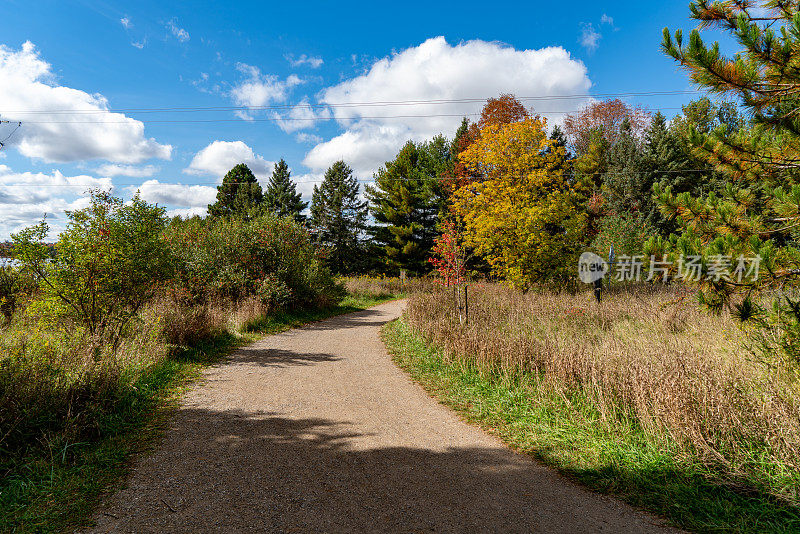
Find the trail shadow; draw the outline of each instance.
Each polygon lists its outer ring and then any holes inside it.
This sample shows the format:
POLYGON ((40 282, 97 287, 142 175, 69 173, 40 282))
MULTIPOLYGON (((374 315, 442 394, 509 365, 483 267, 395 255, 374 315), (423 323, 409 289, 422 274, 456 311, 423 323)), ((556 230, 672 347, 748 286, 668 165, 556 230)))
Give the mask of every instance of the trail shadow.
POLYGON ((301 327, 302 330, 313 331, 324 331, 344 328, 348 328, 368 326, 382 326, 391 320, 390 314, 373 309, 368 309, 337 316, 301 327))
POLYGON ((293 365, 312 365, 317 363, 339 361, 340 357, 324 353, 317 353, 297 352, 288 350, 269 348, 260 348, 257 346, 250 346, 237 349, 228 360, 229 362, 253 364, 265 367, 281 367, 293 365))
POLYGON ((152 456, 144 458, 129 486, 115 496, 112 506, 98 518, 98 532, 230 531, 315 532, 632 532, 659 531, 648 517, 635 513, 606 498, 585 491, 536 464, 502 448, 459 447, 421 448, 377 445, 349 423, 318 418, 290 419, 271 413, 220 412, 197 409, 181 409, 164 443, 152 456))

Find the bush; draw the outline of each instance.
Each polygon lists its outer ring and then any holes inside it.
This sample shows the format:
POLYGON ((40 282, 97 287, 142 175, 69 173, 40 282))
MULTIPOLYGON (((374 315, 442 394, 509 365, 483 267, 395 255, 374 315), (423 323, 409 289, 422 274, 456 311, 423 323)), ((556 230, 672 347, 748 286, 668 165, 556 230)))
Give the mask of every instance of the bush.
POLYGON ((175 292, 198 305, 220 298, 236 302, 254 296, 261 298, 267 306, 310 307, 331 305, 343 296, 343 291, 335 282, 329 270, 323 266, 307 230, 290 218, 276 218, 270 215, 264 215, 249 221, 233 218, 219 218, 174 220, 167 231, 167 241, 174 255, 180 259, 175 292))
POLYGON ((164 308, 160 313, 162 324, 161 336, 164 342, 170 345, 182 347, 192 346, 212 337, 216 333, 221 330, 221 325, 217 324, 207 306, 203 305, 189 306, 171 305, 164 308))
POLYGON ((172 261, 162 235, 167 221, 163 209, 146 203, 136 195, 129 204, 102 191, 94 191, 88 208, 67 213, 69 221, 66 229, 58 239, 55 258, 51 258, 43 240, 48 236, 49 228, 45 221, 11 236, 15 244, 15 252, 24 269, 36 275, 42 292, 42 299, 35 303, 39 312, 57 319, 75 322, 85 328, 93 339, 95 353, 104 342, 109 341, 116 347, 127 324, 156 293, 171 276, 172 261))
POLYGON ((19 268, 11 267, 0 267, 0 313, 5 321, 8 322, 24 298, 30 295, 35 291, 36 285, 35 280, 19 268))

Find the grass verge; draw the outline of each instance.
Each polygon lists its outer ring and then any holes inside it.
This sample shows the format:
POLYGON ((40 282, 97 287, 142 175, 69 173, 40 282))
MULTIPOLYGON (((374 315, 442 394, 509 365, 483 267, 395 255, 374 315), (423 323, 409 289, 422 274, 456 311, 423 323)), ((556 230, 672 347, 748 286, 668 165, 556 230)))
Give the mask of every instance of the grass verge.
POLYGON ((0 532, 67 532, 88 525, 95 509, 104 494, 119 487, 128 472, 133 455, 145 451, 163 431, 169 415, 185 390, 207 365, 219 360, 236 348, 268 335, 334 316, 361 310, 391 300, 396 297, 375 298, 364 296, 348 296, 339 305, 323 309, 282 312, 250 321, 239 336, 226 331, 159 362, 143 372, 131 387, 111 401, 112 407, 99 418, 95 432, 99 439, 80 442, 69 442, 55 437, 30 448, 22 457, 0 457, 0 532))
POLYGON ((542 378, 535 372, 512 373, 478 367, 473 361, 448 357, 436 348, 429 345, 401 320, 386 325, 383 338, 396 363, 442 403, 456 410, 468 421, 477 424, 501 438, 513 448, 532 455, 595 490, 616 495, 628 502, 663 516, 676 526, 700 532, 800 532, 800 510, 759 492, 740 492, 724 483, 716 483, 702 466, 686 460, 684 455, 676 454, 677 446, 667 437, 645 433, 634 418, 622 413, 614 414, 613 421, 587 398, 576 391, 570 394, 545 387, 542 378))

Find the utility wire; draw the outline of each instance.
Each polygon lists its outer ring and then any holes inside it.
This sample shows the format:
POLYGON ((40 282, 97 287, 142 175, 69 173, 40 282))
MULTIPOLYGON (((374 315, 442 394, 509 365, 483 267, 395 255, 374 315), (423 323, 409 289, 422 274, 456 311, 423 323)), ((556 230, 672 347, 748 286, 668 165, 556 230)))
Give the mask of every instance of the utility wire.
MULTIPOLYGON (((176 112, 181 113, 219 111, 259 111, 270 110, 332 108, 371 107, 460 104, 467 103, 481 103, 486 102, 487 98, 464 98, 460 99, 431 99, 327 103, 314 104, 308 103, 254 106, 176 107, 142 108, 49 110, 0 110, 3 114, 94 114, 117 113, 163 113, 176 112)), ((674 90, 670 91, 654 91, 588 94, 554 95, 548 95, 516 97, 518 101, 539 101, 621 97, 640 97, 697 94, 700 90, 674 90)))
MULTIPOLYGON (((220 123, 235 122, 254 123, 258 122, 321 121, 341 120, 342 121, 368 119, 400 119, 479 116, 481 113, 457 113, 455 114, 432 114, 410 115, 357 116, 343 117, 306 117, 302 118, 282 117, 254 118, 218 119, 162 119, 158 120, 142 119, 131 119, 123 121, 76 121, 72 120, 64 121, 26 121, 27 124, 128 124, 130 120, 136 120, 143 123, 220 123)), ((575 113, 581 110, 568 110, 564 111, 535 111, 534 115, 562 114, 575 113)), ((658 111, 683 109, 679 107, 661 107, 658 111)))

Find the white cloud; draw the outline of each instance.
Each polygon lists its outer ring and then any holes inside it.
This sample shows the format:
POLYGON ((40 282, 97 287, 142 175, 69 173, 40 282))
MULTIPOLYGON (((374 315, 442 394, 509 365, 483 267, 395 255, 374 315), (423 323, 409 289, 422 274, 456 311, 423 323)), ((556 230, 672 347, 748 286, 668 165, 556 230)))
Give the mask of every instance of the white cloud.
POLYGON ((324 173, 310 173, 292 177, 296 184, 296 191, 300 193, 304 201, 310 202, 313 192, 314 186, 320 184, 324 178, 324 173))
POLYGON ((150 177, 160 170, 159 167, 152 165, 148 165, 141 167, 130 165, 107 164, 98 167, 95 172, 101 176, 108 177, 123 176, 137 178, 143 178, 150 177))
POLYGON ((579 43, 590 53, 596 51, 599 46, 599 42, 602 36, 598 31, 596 31, 592 23, 581 23, 581 33, 579 39, 579 43))
POLYGON ((146 38, 139 41, 135 41, 131 42, 131 45, 136 48, 141 50, 145 47, 146 43, 146 38))
POLYGON ((273 116, 281 129, 287 133, 291 133, 302 129, 306 129, 314 126, 317 120, 326 119, 331 118, 331 111, 327 108, 312 107, 306 97, 301 102, 291 108, 288 113, 281 114, 277 112, 273 112, 273 116))
POLYGON ((265 160, 262 156, 256 155, 248 145, 241 141, 230 142, 216 140, 198 152, 193 158, 190 164, 183 172, 194 175, 209 175, 221 179, 231 168, 240 163, 245 163, 259 180, 265 180, 274 168, 274 162, 265 160))
POLYGON ((312 68, 318 68, 324 63, 322 58, 318 57, 309 56, 304 53, 296 58, 292 55, 285 56, 289 62, 292 67, 297 67, 307 65, 312 68))
POLYGON ((190 36, 188 32, 184 29, 178 26, 177 25, 177 20, 172 18, 166 25, 172 34, 179 42, 184 43, 190 40, 190 36))
POLYGON ((239 72, 245 75, 245 79, 234 85, 230 92, 230 96, 237 105, 252 107, 263 106, 271 102, 281 102, 285 100, 289 89, 302 83, 301 79, 292 73, 286 80, 280 80, 276 75, 262 74, 257 67, 243 63, 237 63, 236 67, 239 72))
POLYGON ((133 25, 129 17, 125 16, 120 19, 120 22, 125 29, 130 29, 133 25))
POLYGON ((322 142, 323 138, 317 135, 303 132, 302 132, 295 136, 296 140, 301 143, 312 143, 317 144, 322 142))
POLYGON ((65 162, 92 159, 102 159, 122 163, 138 163, 150 158, 170 159, 172 146, 157 143, 154 139, 144 137, 144 124, 125 115, 108 111, 108 100, 100 94, 92 94, 58 84, 50 64, 42 59, 34 44, 27 42, 17 51, 0 44, 0 92, 4 118, 24 122, 7 144, 16 148, 22 155, 51 162, 65 162))
POLYGON ((51 229, 50 238, 54 238, 64 227, 66 223, 65 211, 84 208, 88 203, 86 193, 92 189, 113 190, 110 178, 96 178, 84 175, 67 177, 57 170, 48 173, 15 173, 8 166, 0 165, 0 212, 3 216, 0 220, 0 240, 7 240, 10 235, 41 220, 46 213, 51 229))
POLYGON ((419 141, 426 139, 426 135, 418 133, 402 125, 383 125, 365 121, 355 125, 343 133, 326 142, 317 145, 307 154, 303 162, 306 166, 319 172, 326 170, 332 163, 338 160, 343 160, 352 167, 357 177, 361 179, 370 178, 385 161, 389 160, 408 139, 419 141))
POLYGON ((601 17, 600 21, 602 25, 603 24, 607 24, 613 26, 614 26, 614 18, 604 13, 601 17))
POLYGON ((204 217, 207 213, 207 205, 202 207, 179 208, 168 210, 166 211, 167 216, 172 217, 178 216, 185 219, 190 217, 197 216, 204 217))
MULTIPOLYGON (((332 139, 313 148, 306 156, 303 163, 316 172, 321 172, 337 159, 343 159, 352 166, 360 178, 368 178, 409 139, 424 140, 441 133, 452 137, 463 115, 478 113, 487 97, 495 97, 502 93, 512 93, 520 97, 549 97, 586 92, 591 85, 585 66, 560 47, 551 47, 535 50, 519 50, 497 43, 477 40, 464 42, 452 46, 442 37, 436 37, 386 58, 375 61, 366 73, 321 91, 320 101, 327 104, 345 104, 349 106, 335 108, 334 113, 345 131, 332 139), (479 99, 474 102, 380 106, 358 105, 367 102, 389 102, 479 99), (417 118, 375 118, 375 116, 421 115, 417 118)), ((563 111, 568 107, 578 107, 582 102, 542 100, 534 102, 537 112, 563 111)), ((548 118, 557 119, 559 115, 547 114, 548 118)))
POLYGON ((216 187, 209 186, 162 183, 157 180, 147 180, 137 187, 129 187, 128 191, 132 193, 139 191, 141 198, 147 202, 173 206, 188 207, 188 209, 205 209, 207 205, 215 201, 217 191, 216 187))

